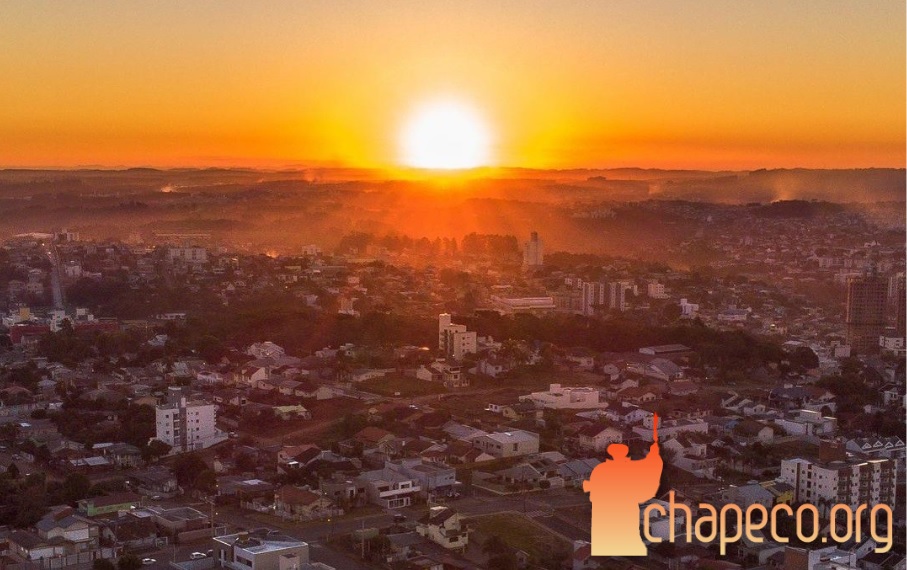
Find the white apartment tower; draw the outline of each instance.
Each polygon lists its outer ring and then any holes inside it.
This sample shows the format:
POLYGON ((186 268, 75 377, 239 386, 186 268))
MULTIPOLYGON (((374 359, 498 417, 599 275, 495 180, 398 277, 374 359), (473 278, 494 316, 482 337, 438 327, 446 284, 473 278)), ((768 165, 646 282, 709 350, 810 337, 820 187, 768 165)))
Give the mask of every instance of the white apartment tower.
POLYGON ((872 504, 884 503, 894 507, 897 485, 897 474, 896 463, 890 459, 874 459, 863 462, 853 462, 836 461, 821 463, 799 458, 781 461, 781 479, 794 487, 794 500, 798 502, 806 502, 819 506, 830 506, 836 503, 843 503, 855 509, 861 504, 872 504))
POLYGON ((192 451, 206 448, 226 439, 225 434, 216 428, 216 405, 203 402, 188 401, 184 395, 172 398, 171 402, 156 407, 156 438, 172 447, 172 452, 177 453, 192 451))
POLYGON ((647 287, 647 294, 649 298, 658 299, 667 299, 668 295, 666 294, 665 285, 662 283, 653 280, 648 282, 647 287))
POLYGON ((583 282, 582 287, 581 308, 583 316, 590 316, 594 315, 597 306, 606 307, 605 292, 605 284, 597 282, 583 282))
POLYGON ((443 313, 438 316, 439 338, 439 342, 438 346, 439 350, 445 357, 460 360, 467 354, 473 354, 477 352, 477 335, 475 331, 468 331, 465 325, 452 324, 451 314, 443 313))
POLYGON ((626 281, 617 281, 608 284, 608 305, 611 310, 616 310, 622 312, 626 311, 628 308, 628 304, 626 298, 626 294, 627 290, 632 289, 632 284, 626 281))
POLYGON ((543 265, 544 254, 542 241, 539 237, 538 232, 531 232, 529 241, 524 244, 523 266, 529 268, 539 267, 543 265))

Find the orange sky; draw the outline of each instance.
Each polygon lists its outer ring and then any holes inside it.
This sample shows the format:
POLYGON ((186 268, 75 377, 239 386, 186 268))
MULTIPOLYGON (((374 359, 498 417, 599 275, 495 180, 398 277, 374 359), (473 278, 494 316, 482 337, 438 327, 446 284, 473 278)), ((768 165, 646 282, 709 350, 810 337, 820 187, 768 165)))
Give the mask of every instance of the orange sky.
POLYGON ((544 168, 632 166, 710 168, 905 166, 905 4, 902 0, 798 2, 762 0, 675 2, 400 1, 134 2, 9 0, 3 3, 0 31, 0 166, 275 166, 325 164, 384 167, 397 165, 399 132, 410 111, 426 100, 441 96, 465 101, 484 116, 494 134, 493 162, 498 165, 544 168))

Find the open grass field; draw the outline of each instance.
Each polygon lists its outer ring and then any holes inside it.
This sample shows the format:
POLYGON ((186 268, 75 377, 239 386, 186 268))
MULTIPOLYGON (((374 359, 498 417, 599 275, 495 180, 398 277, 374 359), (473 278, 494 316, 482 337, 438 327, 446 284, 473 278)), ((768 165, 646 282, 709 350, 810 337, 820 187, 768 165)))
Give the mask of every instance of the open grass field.
POLYGON ((534 560, 538 560, 546 554, 556 550, 563 551, 569 551, 571 547, 570 543, 521 515, 514 513, 503 513, 472 518, 468 521, 479 541, 483 542, 491 536, 496 535, 509 545, 513 547, 527 552, 534 560))

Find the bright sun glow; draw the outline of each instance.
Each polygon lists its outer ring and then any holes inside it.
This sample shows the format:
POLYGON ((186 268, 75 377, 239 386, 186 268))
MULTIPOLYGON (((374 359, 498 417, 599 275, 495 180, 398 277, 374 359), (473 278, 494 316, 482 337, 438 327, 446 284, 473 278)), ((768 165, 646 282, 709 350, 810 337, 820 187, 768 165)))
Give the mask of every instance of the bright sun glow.
POLYGON ((403 130, 401 140, 402 162, 410 167, 432 169, 465 169, 489 165, 491 138, 489 130, 481 116, 473 109, 466 105, 451 101, 428 103, 421 107, 410 117, 403 130))

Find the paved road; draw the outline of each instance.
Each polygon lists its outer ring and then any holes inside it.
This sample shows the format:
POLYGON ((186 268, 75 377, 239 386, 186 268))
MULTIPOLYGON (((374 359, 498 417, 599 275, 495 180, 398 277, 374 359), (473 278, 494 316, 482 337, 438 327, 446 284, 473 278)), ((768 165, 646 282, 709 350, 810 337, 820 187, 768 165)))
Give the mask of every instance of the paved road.
MULTIPOLYGON (((311 559, 339 569, 364 570, 370 568, 361 562, 355 554, 331 545, 330 538, 348 534, 360 528, 387 528, 393 525, 393 516, 387 512, 355 514, 320 522, 296 523, 270 518, 263 523, 260 516, 229 506, 218 506, 216 521, 218 525, 226 525, 229 532, 262 528, 281 531, 309 543, 311 559)), ((589 504, 586 496, 569 489, 554 489, 546 491, 520 495, 500 496, 478 490, 470 496, 446 503, 466 516, 479 516, 507 511, 522 512, 539 523, 569 539, 588 539, 588 530, 584 530, 581 523, 572 524, 567 515, 559 514, 558 510, 589 504)), ((172 560, 187 561, 192 552, 206 552, 210 547, 210 540, 204 539, 190 543, 172 546, 149 552, 141 553, 140 557, 156 558, 156 564, 144 567, 150 570, 164 570, 172 560)), ((410 527, 427 512, 427 506, 421 505, 394 511, 404 514, 410 527)), ((191 506, 206 512, 207 505, 200 503, 191 506)))

